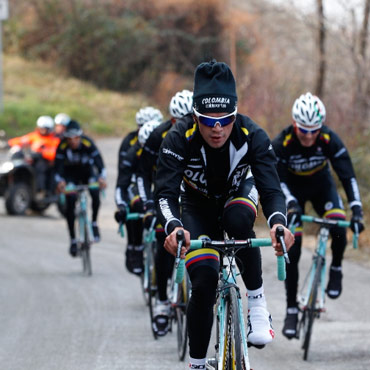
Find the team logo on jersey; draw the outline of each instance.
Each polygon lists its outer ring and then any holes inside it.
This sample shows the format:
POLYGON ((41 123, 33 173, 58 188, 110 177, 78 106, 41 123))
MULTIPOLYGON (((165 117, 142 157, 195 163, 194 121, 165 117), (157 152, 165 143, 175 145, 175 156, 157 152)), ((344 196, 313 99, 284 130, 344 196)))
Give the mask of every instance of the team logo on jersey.
POLYGON ((333 202, 329 201, 330 202, 325 203, 324 208, 326 211, 331 210, 333 207, 333 202))

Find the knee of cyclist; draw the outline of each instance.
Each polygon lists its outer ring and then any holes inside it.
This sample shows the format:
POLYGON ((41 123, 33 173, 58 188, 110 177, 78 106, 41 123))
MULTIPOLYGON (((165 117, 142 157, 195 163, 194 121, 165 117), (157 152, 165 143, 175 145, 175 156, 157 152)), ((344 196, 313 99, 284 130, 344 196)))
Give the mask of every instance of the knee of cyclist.
POLYGON ((253 211, 245 207, 241 207, 231 206, 226 209, 224 215, 223 222, 225 230, 229 236, 239 239, 245 239, 255 237, 253 229, 255 219, 255 215, 253 211))
POLYGON ((218 280, 218 271, 212 267, 204 266, 200 266, 189 272, 189 276, 191 280, 192 286, 192 295, 196 301, 202 301, 205 299, 207 302, 211 297, 215 297, 217 284, 218 280))
POLYGON ((301 237, 296 237, 294 245, 290 248, 289 253, 288 251, 289 255, 290 263, 293 264, 298 264, 301 254, 301 237))
POLYGON ((333 241, 335 239, 340 239, 345 242, 346 242, 346 232, 345 228, 336 226, 332 228, 331 227, 330 233, 332 237, 333 241))

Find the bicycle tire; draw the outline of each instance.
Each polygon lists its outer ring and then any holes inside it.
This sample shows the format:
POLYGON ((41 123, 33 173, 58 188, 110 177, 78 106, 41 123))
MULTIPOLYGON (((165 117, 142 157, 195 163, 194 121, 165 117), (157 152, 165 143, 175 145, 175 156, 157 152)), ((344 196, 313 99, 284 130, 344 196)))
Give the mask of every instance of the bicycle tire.
POLYGON ((151 252, 150 254, 149 250, 151 247, 151 245, 145 245, 144 251, 143 254, 143 262, 144 268, 142 273, 140 276, 140 280, 144 301, 147 306, 149 305, 149 301, 151 297, 150 294, 149 280, 150 278, 150 271, 152 263, 151 252))
POLYGON ((84 229, 84 238, 82 243, 81 252, 82 261, 83 267, 83 273, 87 276, 91 276, 92 274, 92 270, 90 254, 90 242, 88 226, 85 220, 84 229))
POLYGON ((187 330, 187 319, 186 312, 190 294, 190 280, 186 272, 182 283, 179 285, 178 294, 175 311, 176 316, 177 328, 177 341, 178 357, 180 361, 184 361, 186 353, 188 339, 187 330))
POLYGON ((311 291, 309 297, 307 308, 303 314, 303 326, 304 334, 302 348, 304 350, 303 359, 307 361, 310 344, 313 326, 314 321, 317 313, 316 305, 317 293, 319 288, 321 277, 321 271, 323 263, 323 259, 319 256, 317 261, 315 274, 313 282, 311 291))
POLYGON ((150 259, 151 263, 150 262, 149 268, 148 275, 149 273, 148 284, 148 304, 150 319, 150 323, 152 332, 155 339, 158 337, 155 329, 154 328, 154 314, 153 310, 154 310, 156 294, 157 292, 156 279, 154 251, 154 246, 152 243, 151 245, 148 249, 148 254, 150 255, 150 259))
POLYGON ((249 370, 250 368, 243 355, 242 344, 242 337, 240 328, 240 324, 238 312, 238 301, 236 289, 230 286, 228 295, 225 298, 225 308, 223 318, 218 317, 217 324, 217 335, 220 335, 220 327, 224 327, 223 339, 224 348, 220 349, 220 341, 217 342, 216 349, 218 350, 218 354, 216 350, 217 370, 249 370))

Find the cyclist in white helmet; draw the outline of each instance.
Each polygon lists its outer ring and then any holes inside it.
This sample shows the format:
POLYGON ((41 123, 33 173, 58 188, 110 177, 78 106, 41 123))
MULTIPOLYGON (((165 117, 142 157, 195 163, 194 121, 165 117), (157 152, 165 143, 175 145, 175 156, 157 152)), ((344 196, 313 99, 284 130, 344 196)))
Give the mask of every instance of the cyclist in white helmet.
MULTIPOLYGON (((154 204, 152 190, 159 150, 161 144, 164 138, 176 122, 192 112, 193 94, 190 90, 183 90, 176 93, 172 98, 169 105, 169 111, 171 118, 156 128, 152 133, 143 148, 143 152, 140 158, 137 173, 137 181, 140 198, 142 199, 146 213, 144 219, 144 227, 149 227, 152 222, 154 210, 154 204)), ((165 234, 162 226, 158 224, 156 230, 157 249, 156 260, 157 283, 158 289, 158 299, 154 311, 154 323, 158 336, 164 336, 168 331, 170 307, 167 295, 167 282, 171 275, 174 262, 174 258, 163 247, 165 234)))
POLYGON ((136 169, 139 158, 142 151, 142 147, 152 131, 161 123, 156 120, 149 120, 141 125, 137 133, 135 142, 129 147, 124 156, 120 153, 120 159, 118 171, 118 175, 115 194, 115 199, 118 210, 115 212, 114 216, 117 222, 126 223, 128 239, 128 243, 125 249, 126 261, 126 266, 129 272, 140 275, 143 267, 142 256, 143 247, 142 244, 142 237, 143 225, 141 220, 137 221, 126 221, 127 212, 128 208, 132 212, 143 212, 143 206, 138 194, 136 184, 136 169))
POLYGON ((33 164, 36 174, 37 191, 43 193, 51 191, 51 171, 55 157, 56 151, 60 141, 54 134, 54 121, 52 117, 44 115, 37 118, 35 130, 23 136, 13 138, 8 141, 9 147, 18 146, 21 148, 30 148, 32 155, 33 164))
POLYGON ((63 135, 66 129, 66 127, 71 120, 71 117, 65 113, 59 113, 54 117, 55 127, 55 135, 61 139, 63 138, 63 135))
MULTIPOLYGON (((349 154, 346 148, 337 134, 324 124, 326 117, 325 106, 319 98, 308 92, 295 100, 292 109, 293 124, 283 130, 273 141, 273 146, 278 158, 278 171, 282 189, 285 194, 289 223, 293 215, 299 216, 303 213, 306 202, 310 201, 318 214, 323 217, 335 219, 345 219, 345 213, 342 202, 329 168, 329 161, 342 183, 352 212, 351 227, 353 231, 356 223, 360 232, 364 229, 362 218, 362 205, 358 186, 349 154)), ((297 301, 298 275, 298 264, 301 252, 302 234, 301 222, 296 226, 295 242, 289 251, 290 264, 287 265, 286 291, 287 295, 287 310, 283 333, 289 339, 297 337, 298 306, 297 301)), ((338 298, 342 290, 342 259, 346 244, 346 232, 344 228, 337 227, 331 229, 332 243, 332 259, 327 290, 328 296, 333 299, 338 298)))

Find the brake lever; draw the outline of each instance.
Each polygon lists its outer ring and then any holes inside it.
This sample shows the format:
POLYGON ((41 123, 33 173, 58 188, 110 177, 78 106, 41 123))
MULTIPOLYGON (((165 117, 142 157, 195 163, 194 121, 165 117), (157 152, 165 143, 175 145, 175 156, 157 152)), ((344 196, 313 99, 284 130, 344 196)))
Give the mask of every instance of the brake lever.
POLYGON ((284 238, 284 231, 283 227, 279 226, 276 229, 276 237, 282 246, 284 259, 288 265, 290 262, 284 238))

